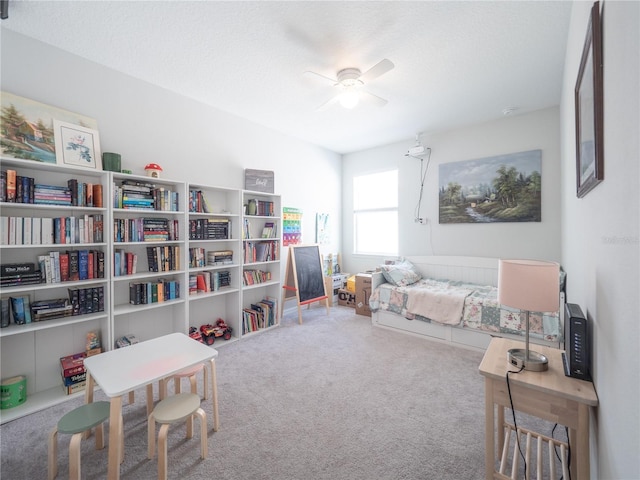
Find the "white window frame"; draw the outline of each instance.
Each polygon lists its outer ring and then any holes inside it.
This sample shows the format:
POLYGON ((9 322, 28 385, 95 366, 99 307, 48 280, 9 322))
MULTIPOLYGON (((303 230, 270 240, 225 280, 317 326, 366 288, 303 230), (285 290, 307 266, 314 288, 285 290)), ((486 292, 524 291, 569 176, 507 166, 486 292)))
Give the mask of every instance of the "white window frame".
MULTIPOLYGON (((398 169, 394 169, 354 176, 353 181, 353 250, 355 255, 368 255, 397 256, 399 247, 398 222, 398 189, 397 185, 398 173, 398 169), (385 247, 368 249, 364 250, 361 242, 359 242, 359 217, 374 215, 385 215, 391 213, 393 218, 382 221, 380 225, 376 226, 377 234, 395 232, 395 239, 392 244, 385 247), (393 187, 388 179, 386 179, 383 186, 379 185, 380 175, 395 175, 395 198, 389 205, 374 206, 370 208, 362 207, 358 208, 358 199, 359 193, 356 184, 361 177, 376 176, 379 178, 372 180, 372 184, 376 185, 376 180, 378 180, 378 186, 372 186, 372 193, 376 194, 376 199, 384 199, 380 192, 390 192, 393 187)), ((366 235, 368 232, 360 232, 360 235, 366 235)))

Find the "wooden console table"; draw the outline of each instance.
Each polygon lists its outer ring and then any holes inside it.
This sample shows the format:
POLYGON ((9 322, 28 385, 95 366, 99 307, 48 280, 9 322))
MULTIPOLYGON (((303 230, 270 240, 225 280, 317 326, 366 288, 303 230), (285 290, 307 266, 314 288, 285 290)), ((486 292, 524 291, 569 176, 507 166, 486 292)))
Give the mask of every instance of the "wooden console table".
MULTIPOLYGON (((509 380, 514 409, 568 427, 571 452, 571 479, 590 479, 589 442, 589 419, 590 409, 598 405, 598 398, 593 383, 564 376, 561 354, 562 350, 536 345, 531 348, 549 358, 549 370, 544 372, 523 371, 509 376, 509 380)), ((524 348, 523 342, 500 338, 494 338, 487 349, 479 368, 480 374, 485 377, 485 407, 486 411, 485 462, 486 479, 502 478, 495 472, 496 452, 500 455, 504 440, 504 408, 510 408, 509 395, 506 382, 506 372, 516 368, 507 363, 507 351, 512 348, 524 348), (498 422, 497 451, 495 433, 496 427, 495 416, 496 405, 498 422)))

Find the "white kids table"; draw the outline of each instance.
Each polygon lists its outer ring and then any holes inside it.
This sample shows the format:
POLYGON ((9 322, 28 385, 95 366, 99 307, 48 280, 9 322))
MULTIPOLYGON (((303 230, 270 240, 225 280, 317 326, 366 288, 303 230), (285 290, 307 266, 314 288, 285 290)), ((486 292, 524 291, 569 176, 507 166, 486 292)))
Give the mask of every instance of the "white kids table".
POLYGON ((122 396, 139 388, 144 387, 187 368, 202 363, 210 363, 213 415, 213 430, 217 431, 219 426, 218 401, 216 381, 215 358, 219 354, 216 350, 197 341, 180 332, 167 335, 86 358, 84 364, 88 374, 85 395, 86 403, 93 402, 94 380, 110 399, 110 413, 108 455, 108 480, 118 480, 120 476, 119 459, 121 455, 120 446, 121 425, 119 420, 122 413, 122 396))

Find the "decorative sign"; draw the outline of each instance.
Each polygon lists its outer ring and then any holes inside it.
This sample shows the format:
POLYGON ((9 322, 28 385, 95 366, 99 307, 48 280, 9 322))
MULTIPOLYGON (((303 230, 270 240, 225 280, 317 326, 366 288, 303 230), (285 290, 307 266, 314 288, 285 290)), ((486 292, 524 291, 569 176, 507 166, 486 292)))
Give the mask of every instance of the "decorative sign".
POLYGON ((245 190, 269 193, 274 193, 274 172, 272 171, 248 169, 245 169, 245 190))
POLYGON ((294 245, 300 244, 302 240, 301 230, 302 220, 302 209, 283 207, 283 246, 294 245))

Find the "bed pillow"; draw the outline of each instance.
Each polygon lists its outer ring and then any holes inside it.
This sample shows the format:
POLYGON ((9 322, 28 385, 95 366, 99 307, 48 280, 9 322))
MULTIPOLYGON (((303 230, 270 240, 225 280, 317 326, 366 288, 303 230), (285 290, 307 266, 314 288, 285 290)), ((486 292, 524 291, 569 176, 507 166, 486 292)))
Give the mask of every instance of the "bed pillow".
POLYGON ((422 276, 409 261, 404 260, 404 261, 395 264, 387 265, 382 265, 381 268, 383 275, 387 282, 397 286, 407 286, 415 283, 420 280, 422 276))

